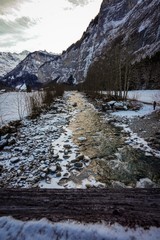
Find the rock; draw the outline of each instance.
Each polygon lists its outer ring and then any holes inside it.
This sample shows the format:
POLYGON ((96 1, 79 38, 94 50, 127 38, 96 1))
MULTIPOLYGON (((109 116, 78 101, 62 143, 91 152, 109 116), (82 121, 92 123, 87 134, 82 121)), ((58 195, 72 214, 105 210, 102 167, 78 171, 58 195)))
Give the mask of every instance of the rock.
POLYGON ((8 140, 4 139, 0 141, 0 149, 2 149, 6 146, 8 145, 8 140))
POLYGON ((0 156, 0 161, 3 161, 5 158, 6 157, 0 156))
POLYGON ((27 150, 23 150, 22 153, 22 155, 27 156, 25 155, 29 155, 29 151, 27 150))
POLYGON ((108 105, 103 103, 101 107, 102 111, 104 112, 108 110, 109 109, 111 108, 108 108, 108 105))
POLYGON ((8 140, 10 138, 10 134, 7 133, 6 135, 2 136, 2 139, 4 139, 8 140))
POLYGON ((112 184, 113 188, 126 188, 126 185, 123 183, 119 181, 112 181, 112 184))
POLYGON ((90 160, 91 159, 87 156, 84 156, 84 160, 87 164, 90 160))
POLYGON ((70 156, 68 155, 63 155, 63 158, 66 159, 70 158, 70 156))
POLYGON ((68 144, 64 144, 63 147, 69 149, 71 148, 71 145, 68 144))
POLYGON ((42 170, 44 173, 48 173, 49 169, 47 167, 42 170))
POLYGON ((156 187, 155 183, 153 182, 148 178, 143 178, 139 180, 136 184, 136 188, 152 188, 156 187))
POLYGON ((66 177, 70 174, 68 173, 66 173, 62 176, 66 177))
MULTIPOLYGON (((70 161, 72 162, 70 163, 75 163, 79 161, 80 160, 74 159, 70 161)), ((67 165, 66 164, 66 166, 67 166, 67 165)))
POLYGON ((59 165, 57 165, 56 168, 57 171, 60 172, 62 171, 62 167, 59 165))
POLYGON ((83 163, 80 162, 76 162, 74 165, 74 167, 78 168, 82 168, 83 167, 83 163))
POLYGON ((10 159, 11 163, 14 163, 12 164, 19 162, 21 160, 17 157, 12 158, 10 159))
POLYGON ((46 173, 41 173, 40 177, 41 176, 43 178, 47 177, 46 176, 46 173))
POLYGON ((10 146, 16 143, 16 139, 14 138, 12 138, 8 140, 8 145, 10 146))
POLYGON ((80 154, 82 155, 77 156, 77 160, 79 161, 84 159, 84 155, 80 154))
POLYGON ((61 172, 57 172, 56 175, 56 177, 61 177, 61 172))
POLYGON ((57 166, 51 166, 49 169, 50 174, 51 173, 55 173, 57 169, 57 166))
POLYGON ((22 181, 27 179, 27 176, 22 176, 21 175, 20 180, 22 180, 22 181))
POLYGON ((3 165, 0 165, 0 171, 1 173, 3 169, 3 165))
POLYGON ((77 107, 77 103, 75 101, 72 105, 73 107, 77 107))
POLYGON ((81 142, 83 142, 87 140, 87 138, 85 137, 80 137, 77 139, 81 142))
POLYGON ((160 132, 157 132, 155 133, 156 137, 160 137, 160 132))

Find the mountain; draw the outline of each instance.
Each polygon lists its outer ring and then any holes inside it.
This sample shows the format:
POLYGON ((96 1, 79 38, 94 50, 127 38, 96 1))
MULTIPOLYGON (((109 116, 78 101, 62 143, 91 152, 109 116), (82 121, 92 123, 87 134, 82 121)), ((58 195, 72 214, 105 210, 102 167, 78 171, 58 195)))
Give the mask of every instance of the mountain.
MULTIPOLYGON (((54 55, 49 53, 45 51, 36 51, 32 53, 29 53, 26 58, 17 65, 12 71, 5 75, 4 79, 3 77, 3 82, 7 83, 7 85, 14 87, 24 84, 29 85, 33 87, 40 85, 40 83, 38 80, 38 70, 40 66, 49 61, 52 60, 56 61, 59 57, 59 55, 54 55)), ((47 82, 46 78, 45 77, 45 82, 47 82)), ((41 83, 44 82, 42 79, 41 83)))
POLYGON ((17 64, 18 66, 18 62, 19 64, 29 53, 28 51, 24 51, 20 53, 1 52, 0 53, 0 78, 4 76, 14 68, 15 68, 17 64))
MULTIPOLYGON (((157 54, 160 50, 160 5, 159 0, 104 0, 99 13, 94 20, 93 19, 81 39, 67 49, 62 55, 59 61, 52 61, 41 66, 38 72, 39 80, 50 77, 53 80, 58 78, 58 82, 66 82, 71 78, 75 84, 85 80, 88 71, 91 65, 105 54, 111 56, 114 49, 118 44, 120 49, 127 51, 132 57, 132 63, 135 67, 132 81, 137 82, 138 85, 143 85, 144 79, 148 77, 152 73, 153 77, 150 76, 150 82, 141 87, 160 87, 159 78, 160 61, 156 60, 160 58, 157 54)), ((106 60, 111 61, 111 58, 106 60)), ((102 69, 98 71, 102 71, 102 69)))
MULTIPOLYGON (((99 14, 91 22, 86 30, 80 40, 73 44, 65 51, 60 55, 46 60, 43 58, 44 61, 37 65, 36 60, 34 60, 34 53, 32 59, 32 64, 27 63, 24 61, 10 73, 4 79, 12 79, 23 78, 24 74, 34 75, 36 82, 42 83, 50 81, 56 81, 60 83, 64 82, 72 84, 77 84, 85 81, 88 74, 90 72, 94 69, 93 73, 96 73, 96 76, 101 76, 106 78, 105 72, 107 73, 108 69, 105 62, 114 64, 116 57, 123 66, 127 61, 131 66, 130 70, 131 82, 130 86, 133 88, 160 88, 159 78, 160 80, 160 37, 160 5, 159 0, 103 0, 99 14), (35 73, 32 69, 36 64, 36 70, 35 73), (25 68, 25 72, 21 70, 25 68)), ((113 66, 112 72, 117 71, 113 66)))

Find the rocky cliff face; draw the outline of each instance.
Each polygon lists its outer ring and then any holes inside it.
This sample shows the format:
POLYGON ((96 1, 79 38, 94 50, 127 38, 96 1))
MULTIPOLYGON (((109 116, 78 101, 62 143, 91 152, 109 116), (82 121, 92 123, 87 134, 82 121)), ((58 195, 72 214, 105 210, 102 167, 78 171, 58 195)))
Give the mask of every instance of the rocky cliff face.
MULTIPOLYGON (((67 82, 72 77, 73 82, 78 83, 84 80, 90 66, 96 59, 102 55, 104 51, 106 52, 113 46, 113 42, 117 42, 121 45, 120 47, 129 51, 132 56, 132 63, 144 61, 146 57, 151 57, 160 51, 160 28, 159 24, 160 20, 160 5, 159 0, 104 0, 101 6, 100 12, 96 18, 92 21, 80 40, 74 44, 63 53, 59 61, 52 61, 41 66, 38 72, 39 78, 41 82, 46 76, 51 78, 51 80, 58 79, 58 82, 67 82)), ((137 69, 139 69, 139 65, 137 69)))
MULTIPOLYGON (((67 50, 63 52, 61 56, 57 56, 45 59, 45 57, 37 65, 37 56, 34 61, 34 54, 31 63, 27 62, 19 65, 18 67, 24 70, 16 71, 19 77, 21 77, 27 73, 33 73, 36 81, 42 83, 54 80, 58 82, 74 83, 76 84, 84 81, 86 77, 88 70, 92 64, 100 58, 104 53, 107 54, 118 44, 120 49, 123 51, 128 52, 132 59, 132 63, 135 67, 135 74, 133 79, 137 77, 141 78, 141 74, 137 74, 136 70, 144 72, 145 66, 145 59, 148 59, 147 63, 152 70, 152 72, 157 71, 157 74, 159 74, 158 65, 156 64, 152 64, 152 60, 150 61, 160 50, 160 4, 159 0, 103 0, 99 14, 96 17, 90 24, 80 40, 70 46, 67 50), (142 60, 143 64, 139 64, 142 60)), ((160 75, 157 75, 149 80, 155 83, 149 85, 145 85, 145 87, 150 86, 156 87, 157 86, 155 81, 153 80, 160 75)), ((11 78, 15 79, 15 69, 7 76, 7 80, 11 78)), ((141 79, 137 80, 141 83, 141 79)))

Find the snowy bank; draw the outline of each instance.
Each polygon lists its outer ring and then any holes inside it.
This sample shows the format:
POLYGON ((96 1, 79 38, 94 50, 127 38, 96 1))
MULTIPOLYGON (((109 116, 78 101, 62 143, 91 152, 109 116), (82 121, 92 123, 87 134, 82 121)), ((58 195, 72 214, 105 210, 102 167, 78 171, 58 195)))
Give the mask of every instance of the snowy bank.
POLYGON ((52 223, 45 219, 38 221, 32 221, 24 222, 17 220, 12 219, 14 218, 8 217, 0 217, 0 240, 4 240, 8 239, 13 240, 28 240, 32 239, 37 240, 35 239, 42 240, 51 240, 55 239, 64 240, 97 240, 139 240, 139 239, 144 240, 159 240, 160 232, 160 228, 152 227, 146 230, 142 228, 138 227, 134 229, 124 227, 118 224, 111 225, 99 224, 80 224, 72 222, 56 223, 52 223))
POLYGON ((144 102, 149 103, 153 103, 153 101, 156 101, 160 103, 160 90, 132 90, 134 91, 129 91, 128 94, 128 98, 130 99, 134 99, 144 102))
POLYGON ((5 92, 7 93, 0 94, 0 125, 5 124, 8 122, 15 120, 19 120, 24 118, 30 114, 29 100, 31 96, 38 96, 38 93, 36 92, 29 93, 23 92, 5 92))
MULTIPOLYGON (((150 114, 154 112, 153 105, 152 105, 155 100, 159 105, 160 103, 160 90, 136 90, 134 91, 129 91, 128 94, 128 99, 134 99, 140 101, 144 103, 149 103, 147 104, 142 104, 142 108, 139 109, 141 110, 132 111, 134 110, 130 110, 124 111, 126 110, 118 111, 111 114, 115 116, 130 118, 135 117, 142 117, 150 114)), ((160 106, 157 106, 155 110, 160 109, 160 106)))

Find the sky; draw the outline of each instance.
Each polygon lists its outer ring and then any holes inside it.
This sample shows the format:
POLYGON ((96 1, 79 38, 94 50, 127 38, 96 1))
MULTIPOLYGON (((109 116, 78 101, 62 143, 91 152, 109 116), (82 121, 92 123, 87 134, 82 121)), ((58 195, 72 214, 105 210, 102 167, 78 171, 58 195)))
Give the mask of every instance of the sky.
POLYGON ((93 18, 98 14, 102 0, 0 0, 0 52, 4 52, 8 51, 13 52, 20 52, 26 50, 30 51, 43 50, 54 53, 60 53, 68 48, 72 44, 78 40, 79 40, 83 33, 86 29, 93 18))

